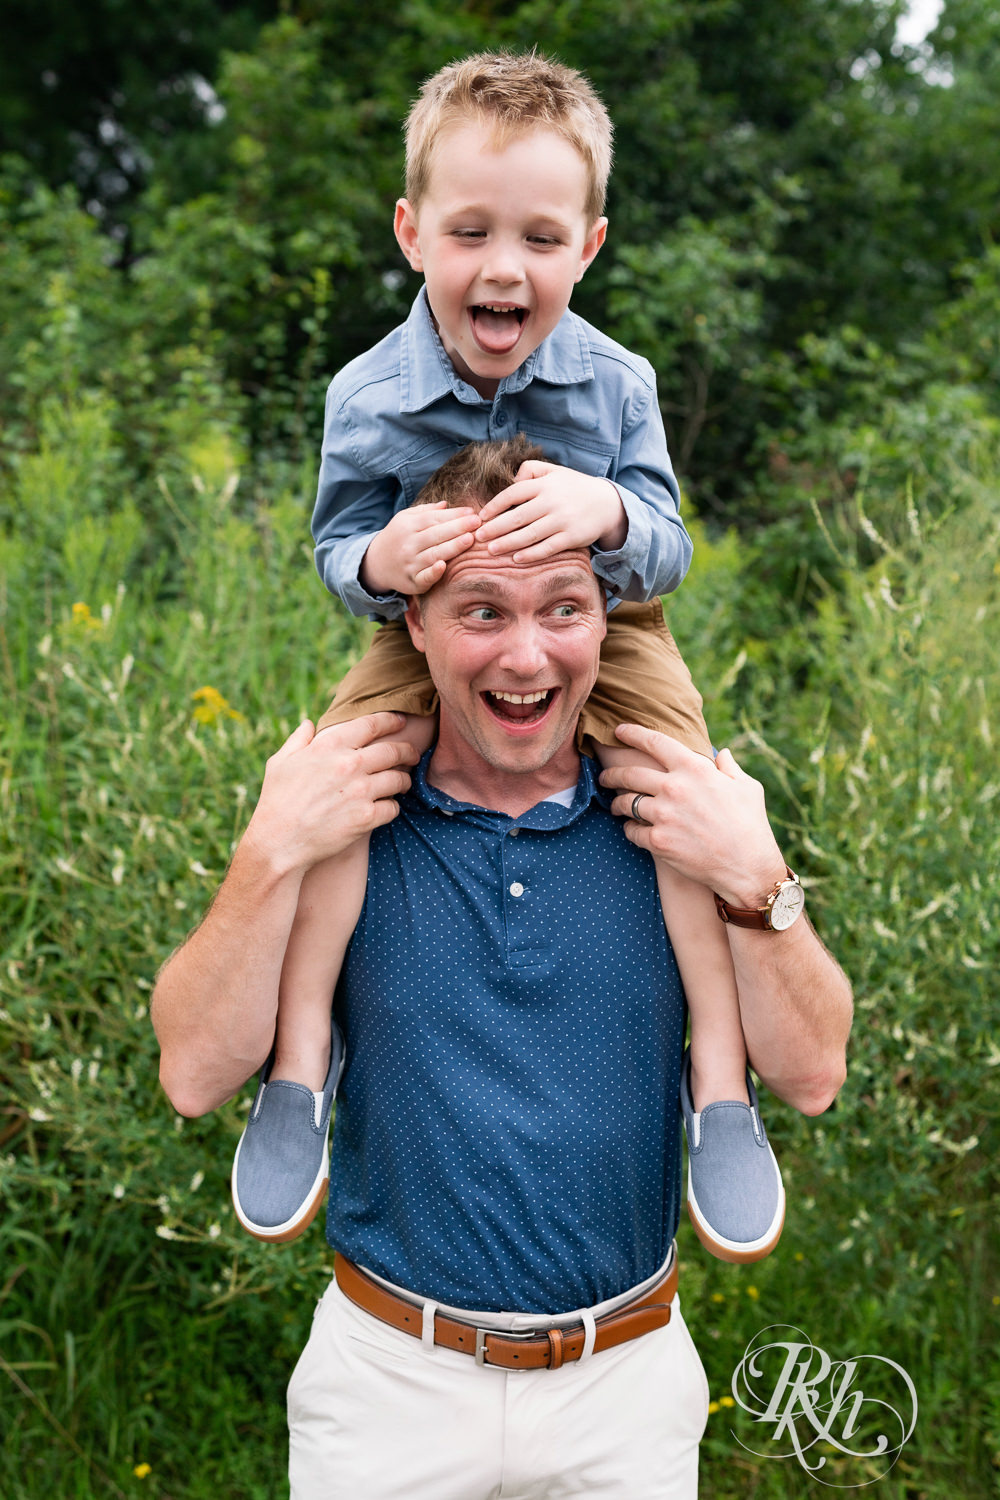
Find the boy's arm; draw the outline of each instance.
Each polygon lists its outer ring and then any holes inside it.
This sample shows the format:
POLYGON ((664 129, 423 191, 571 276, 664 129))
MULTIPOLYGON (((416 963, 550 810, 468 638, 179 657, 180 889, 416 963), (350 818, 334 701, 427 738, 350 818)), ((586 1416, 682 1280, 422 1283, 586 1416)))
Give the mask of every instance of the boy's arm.
POLYGON ((407 602, 401 593, 390 590, 383 594, 371 591, 362 583, 361 570, 369 546, 393 517, 398 488, 392 475, 376 480, 361 473, 347 455, 331 451, 324 446, 317 498, 312 520, 316 568, 327 590, 340 599, 352 613, 359 616, 374 615, 387 619, 402 617, 407 602))
POLYGON ((654 384, 637 403, 632 423, 624 428, 617 461, 610 476, 620 495, 628 521, 628 533, 623 546, 616 551, 598 550, 593 553, 593 570, 620 598, 641 603, 675 590, 685 578, 694 548, 679 512, 680 492, 669 455, 654 384))
POLYGON ((689 566, 693 547, 679 514, 679 491, 669 457, 653 384, 644 387, 623 427, 618 456, 607 478, 598 478, 556 465, 530 462, 523 465, 517 481, 482 510, 480 536, 497 554, 512 553, 523 560, 541 560, 569 547, 590 546, 595 574, 620 598, 642 602, 677 588, 689 566))

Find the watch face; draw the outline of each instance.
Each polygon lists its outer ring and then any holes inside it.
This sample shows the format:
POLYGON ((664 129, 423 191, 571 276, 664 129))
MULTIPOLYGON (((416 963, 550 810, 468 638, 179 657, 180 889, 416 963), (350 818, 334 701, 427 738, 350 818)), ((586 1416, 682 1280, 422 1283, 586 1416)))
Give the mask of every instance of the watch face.
POLYGON ((770 911, 770 924, 773 929, 779 931, 785 930, 791 926, 803 910, 805 902, 805 895, 800 883, 790 880, 783 883, 774 897, 770 911))

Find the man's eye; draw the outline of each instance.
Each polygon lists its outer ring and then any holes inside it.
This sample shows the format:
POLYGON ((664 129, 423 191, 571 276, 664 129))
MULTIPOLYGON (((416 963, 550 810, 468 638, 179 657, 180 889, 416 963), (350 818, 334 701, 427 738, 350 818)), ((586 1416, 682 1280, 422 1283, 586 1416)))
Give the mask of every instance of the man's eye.
POLYGON ((479 606, 474 608, 470 612, 471 618, 483 621, 491 621, 498 618, 498 613, 493 607, 487 606, 479 606))
POLYGON ((578 613, 576 606, 568 604, 564 604, 556 607, 555 612, 557 618, 571 618, 578 613))

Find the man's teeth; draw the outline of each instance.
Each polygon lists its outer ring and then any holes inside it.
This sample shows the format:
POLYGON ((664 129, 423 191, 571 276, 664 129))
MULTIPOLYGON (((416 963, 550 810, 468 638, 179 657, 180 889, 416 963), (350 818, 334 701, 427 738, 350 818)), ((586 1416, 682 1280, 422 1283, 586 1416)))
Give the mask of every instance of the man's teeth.
POLYGON ((545 699, 548 695, 549 689, 523 695, 507 692, 491 691, 491 696, 500 701, 509 702, 513 704, 536 703, 545 699))

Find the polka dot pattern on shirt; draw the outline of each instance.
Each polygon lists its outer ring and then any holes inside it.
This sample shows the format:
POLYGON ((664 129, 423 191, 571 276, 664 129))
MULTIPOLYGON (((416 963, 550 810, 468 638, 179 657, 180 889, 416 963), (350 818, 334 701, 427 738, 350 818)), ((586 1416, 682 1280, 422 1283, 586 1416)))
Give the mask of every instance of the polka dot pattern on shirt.
POLYGON ((626 839, 585 759, 572 806, 543 802, 517 819, 456 802, 426 783, 426 756, 394 822, 372 837, 368 892, 335 1001, 346 1036, 348 1063, 339 1094, 331 1167, 328 1237, 336 1249, 399 1285, 456 1306, 553 1312, 591 1305, 637 1283, 661 1265, 677 1225, 680 1197, 678 1081, 685 1022, 683 994, 662 918, 652 861, 626 839))

